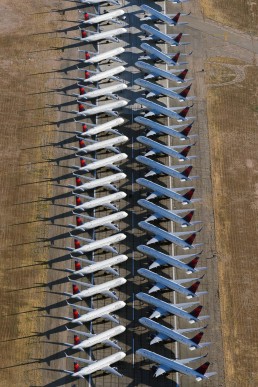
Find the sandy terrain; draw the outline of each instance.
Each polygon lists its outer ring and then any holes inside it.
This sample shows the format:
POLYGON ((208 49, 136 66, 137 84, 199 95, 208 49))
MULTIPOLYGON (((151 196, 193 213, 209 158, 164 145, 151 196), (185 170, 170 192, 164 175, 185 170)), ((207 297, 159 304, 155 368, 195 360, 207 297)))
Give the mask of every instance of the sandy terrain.
POLYGON ((207 73, 206 80, 208 86, 207 103, 211 156, 214 211, 219 273, 219 291, 221 311, 225 375, 225 385, 230 387, 243 386, 256 386, 258 382, 257 363, 257 355, 256 350, 258 341, 257 328, 257 298, 256 293, 257 273, 255 260, 257 249, 256 237, 257 225, 257 186, 256 182, 257 168, 257 68, 257 38, 253 35, 257 34, 257 20, 258 14, 255 2, 245 2, 236 0, 229 3, 218 1, 207 2, 201 1, 204 16, 226 25, 240 29, 232 30, 237 36, 249 38, 243 32, 249 33, 253 43, 254 50, 246 47, 241 49, 232 43, 228 35, 228 27, 224 31, 224 41, 220 53, 212 51, 207 59, 205 69, 207 73))
POLYGON ((51 9, 58 5, 58 1, 50 1, 36 2, 27 0, 18 5, 16 1, 6 1, 1 1, 0 56, 0 81, 1 95, 0 99, 1 119, 1 153, 2 165, 0 173, 1 185, 1 302, 1 386, 25 386, 38 384, 42 376, 36 360, 41 357, 43 349, 37 334, 43 330, 44 320, 37 308, 45 308, 45 290, 42 286, 46 281, 47 267, 44 263, 48 256, 48 251, 40 241, 40 238, 46 238, 48 230, 38 217, 48 215, 48 203, 40 199, 48 196, 51 192, 51 186, 46 182, 50 175, 48 163, 41 163, 51 156, 52 148, 47 145, 52 141, 52 127, 45 124, 53 119, 52 112, 44 107, 47 103, 51 103, 51 94, 43 94, 55 86, 54 74, 44 74, 56 67, 57 52, 49 49, 59 41, 48 39, 47 35, 39 35, 46 31, 54 31, 58 26, 58 13, 51 13, 51 9))

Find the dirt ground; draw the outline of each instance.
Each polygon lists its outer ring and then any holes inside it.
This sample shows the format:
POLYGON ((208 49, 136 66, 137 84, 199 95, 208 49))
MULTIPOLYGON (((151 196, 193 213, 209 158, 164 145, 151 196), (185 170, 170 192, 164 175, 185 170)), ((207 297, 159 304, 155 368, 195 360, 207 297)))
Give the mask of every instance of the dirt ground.
POLYGON ((0 62, 1 155, 2 165, 0 170, 1 192, 1 265, 0 269, 1 277, 1 369, 0 386, 13 386, 38 385, 41 379, 41 370, 37 361, 41 356, 43 350, 38 333, 42 332, 44 323, 40 309, 45 307, 45 287, 47 268, 45 261, 48 256, 48 251, 41 240, 47 237, 47 228, 40 218, 48 215, 49 203, 43 199, 51 195, 51 186, 47 181, 50 176, 50 170, 45 160, 51 157, 52 147, 48 146, 52 142, 53 128, 46 123, 54 119, 52 111, 44 108, 47 103, 51 103, 53 93, 47 92, 55 86, 55 74, 46 74, 56 67, 56 60, 60 53, 49 48, 59 43, 58 39, 49 40, 49 36, 42 33, 55 30, 59 24, 59 14, 50 11, 58 6, 59 1, 33 1, 27 0, 18 5, 14 0, 2 0, 0 7, 0 43, 1 49, 0 62))
MULTIPOLYGON (((229 45, 228 50, 223 51, 223 56, 208 57, 205 68, 208 89, 207 98, 207 105, 210 141, 216 244, 219 272, 219 291, 221 311, 225 374, 225 385, 230 387, 243 386, 254 386, 258 385, 257 360, 257 346, 258 342, 257 321, 257 303, 256 286, 258 278, 256 267, 257 244, 256 240, 258 207, 257 202, 257 185, 256 181, 257 169, 257 82, 258 71, 256 65, 255 53, 243 51, 240 59, 237 50, 234 54, 229 45)), ((227 25, 249 32, 254 40, 257 33, 257 20, 258 14, 255 2, 241 1, 233 1, 227 2, 215 1, 209 2, 201 1, 205 16, 227 25)))

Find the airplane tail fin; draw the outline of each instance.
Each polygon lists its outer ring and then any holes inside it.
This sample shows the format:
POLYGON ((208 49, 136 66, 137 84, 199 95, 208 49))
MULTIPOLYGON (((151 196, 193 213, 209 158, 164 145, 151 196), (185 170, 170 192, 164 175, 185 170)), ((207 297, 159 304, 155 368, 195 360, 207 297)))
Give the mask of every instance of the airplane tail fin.
POLYGON ((189 111, 189 109, 193 106, 188 106, 186 107, 185 107, 182 111, 178 113, 181 117, 185 118, 189 111))
POLYGON ((188 290, 194 293, 196 293, 197 290, 200 284, 200 281, 198 281, 196 282, 189 287, 188 286, 188 290))
POLYGON ((82 29, 81 30, 81 38, 86 38, 87 36, 87 31, 82 29))
POLYGON ((182 170, 182 175, 185 175, 183 176, 188 177, 190 174, 193 167, 192 166, 188 166, 183 172, 182 170))
POLYGON ((192 316, 197 318, 201 312, 201 311, 203 307, 204 306, 201 305, 197 306, 194 310, 190 312, 190 316, 191 314, 192 316))
POLYGON ((81 264, 79 263, 81 262, 76 261, 74 262, 75 270, 76 271, 83 269, 82 268, 81 264))
POLYGON ((190 189, 187 193, 186 193, 182 196, 188 200, 192 200, 191 199, 195 191, 195 188, 190 189))
POLYGON ((201 365, 201 366, 195 369, 195 371, 203 375, 205 374, 210 364, 210 362, 205 362, 205 363, 201 365))
POLYGON ((73 309, 73 318, 76 319, 80 317, 80 315, 78 311, 76 310, 78 309, 73 309))
POLYGON ((81 341, 78 335, 74 335, 74 345, 77 345, 81 343, 81 341))
POLYGON ((195 268, 200 258, 201 257, 196 257, 188 263, 188 267, 189 265, 193 270, 195 268))
POLYGON ((80 291, 77 285, 73 284, 72 287, 73 291, 73 295, 75 295, 79 293, 80 291))
POLYGON ((80 367, 78 363, 76 362, 74 362, 74 373, 79 372, 81 368, 80 367))
POLYGON ((191 149, 191 146, 188 146, 186 147, 179 153, 185 157, 187 157, 188 154, 191 149))
POLYGON ((178 43, 179 43, 182 37, 183 33, 179 33, 173 40, 178 43))
POLYGON ((196 237, 196 233, 192 233, 194 234, 190 235, 190 237, 188 237, 185 241, 187 244, 192 245, 196 237))
POLYGON ((79 112, 81 112, 85 111, 85 109, 83 105, 79 103, 78 102, 78 106, 79 112))
POLYGON ((177 13, 172 19, 172 21, 176 24, 177 24, 180 17, 180 13, 177 13))
POLYGON ((178 94, 180 95, 185 98, 186 98, 190 90, 192 85, 191 84, 188 86, 181 92, 178 94))
POLYGON ((194 214, 194 210, 192 211, 191 211, 184 217, 182 218, 189 223, 190 223, 191 220, 194 214))
POLYGON ((182 134, 186 136, 188 136, 188 135, 192 128, 193 123, 192 123, 189 125, 181 131, 181 135, 182 134))
POLYGON ((178 78, 181 78, 179 79, 184 80, 188 72, 188 69, 186 69, 182 71, 178 76, 178 78))
POLYGON ((198 334, 194 336, 191 340, 196 344, 199 344, 203 336, 204 332, 199 332, 198 334))
POLYGON ((180 52, 177 53, 171 58, 172 62, 173 60, 176 64, 178 60, 180 55, 180 52))

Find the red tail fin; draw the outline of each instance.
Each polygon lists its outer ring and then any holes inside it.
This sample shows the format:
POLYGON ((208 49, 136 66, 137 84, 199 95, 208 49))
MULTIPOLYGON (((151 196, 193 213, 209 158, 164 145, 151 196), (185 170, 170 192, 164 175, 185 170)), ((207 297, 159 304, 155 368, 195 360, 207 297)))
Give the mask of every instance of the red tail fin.
POLYGON ((81 112, 85 110, 84 106, 82 104, 78 104, 79 113, 80 112, 81 112))
POLYGON ((204 333, 205 332, 201 332, 199 333, 191 339, 194 343, 199 344, 201 340, 204 333))
POLYGON ((74 373, 75 373, 80 371, 80 367, 78 363, 76 362, 74 362, 74 373))
POLYGON ((193 188, 191 189, 186 193, 182 196, 188 200, 192 200, 191 199, 195 191, 195 189, 193 188))
POLYGON ((189 266, 194 269, 196 266, 199 260, 199 257, 195 257, 189 264, 188 262, 188 266, 189 266))
POLYGON ((81 36, 82 38, 86 38, 87 36, 87 32, 85 30, 81 30, 81 36))
POLYGON ((80 291, 77 285, 72 285, 73 291, 73 293, 74 295, 79 293, 80 291))
POLYGON ((83 224, 83 222, 81 218, 80 217, 76 217, 76 222, 77 226, 79 226, 83 224))
POLYGON ((80 317, 80 316, 79 312, 75 309, 73 309, 73 318, 76 319, 80 317))
POLYGON ((173 60, 176 64, 178 60, 180 55, 180 52, 176 53, 172 58, 172 62, 173 60))
POLYGON ((82 204, 82 202, 80 198, 76 196, 76 205, 78 206, 82 204))
POLYGON ((87 20, 85 21, 89 20, 89 14, 88 13, 84 13, 84 20, 87 20))
POLYGON ((185 147, 180 153, 182 153, 180 154, 186 157, 188 154, 191 148, 191 146, 189 146, 185 147))
POLYGON ((188 136, 189 133, 192 128, 192 125, 194 124, 191 124, 189 125, 184 129, 181 131, 182 134, 186 136, 188 136))
POLYGON ((186 176, 187 178, 189 176, 193 167, 192 166, 188 166, 182 173, 182 175, 186 176))
POLYGON ((178 113, 181 117, 185 118, 188 113, 188 112, 190 108, 188 105, 187 107, 182 110, 182 111, 178 113))
POLYGON ((187 87, 181 92, 178 94, 181 95, 183 97, 187 97, 188 94, 191 88, 191 85, 190 85, 187 87))
POLYGON ((181 39, 183 34, 181 33, 179 33, 174 39, 175 42, 179 43, 181 39))
POLYGON ((79 91, 80 95, 86 94, 85 93, 85 89, 83 87, 79 87, 79 91))
POLYGON ((200 305, 198 306, 191 312, 190 313, 192 316, 197 318, 201 312, 201 311, 203 307, 203 306, 200 305))
POLYGON ((76 345, 80 344, 81 340, 80 342, 80 339, 78 335, 74 335, 74 345, 76 345))
POLYGON ((86 161, 84 159, 80 159, 80 163, 81 167, 85 167, 86 165, 86 161))
POLYGON ((79 147, 81 148, 85 147, 85 142, 84 141, 80 139, 79 142, 79 147))
POLYGON ((192 244, 194 241, 196 237, 196 233, 194 233, 184 241, 188 244, 191 245, 192 245, 192 244))
POLYGON ((188 72, 188 69, 186 69, 182 71, 178 76, 178 78, 181 78, 179 79, 184 80, 188 72))
POLYGON ((172 20, 175 22, 176 25, 180 17, 180 13, 177 13, 172 20))
POLYGON ((90 76, 90 72, 89 71, 85 71, 84 74, 85 79, 88 79, 90 76))
POLYGON ((91 58, 90 54, 87 52, 85 52, 85 59, 87 60, 91 58))
POLYGON ((189 287, 188 286, 188 290, 194 293, 196 293, 197 290, 200 284, 200 281, 198 281, 196 282, 189 287))
POLYGON ((81 247, 80 243, 76 238, 74 241, 74 245, 75 249, 80 248, 81 247))
POLYGON ((76 186, 78 186, 82 185, 82 182, 80 178, 78 177, 76 177, 76 186))
POLYGON ((76 271, 81 270, 82 267, 81 264, 77 261, 74 262, 75 266, 75 269, 76 271))
POLYGON ((183 219, 188 222, 190 222, 194 214, 194 211, 190 211, 183 219))
POLYGON ((84 124, 82 126, 82 131, 85 132, 87 131, 87 126, 88 125, 84 124))
POLYGON ((205 363, 196 369, 194 370, 197 372, 203 375, 205 374, 210 364, 210 362, 205 362, 205 363))

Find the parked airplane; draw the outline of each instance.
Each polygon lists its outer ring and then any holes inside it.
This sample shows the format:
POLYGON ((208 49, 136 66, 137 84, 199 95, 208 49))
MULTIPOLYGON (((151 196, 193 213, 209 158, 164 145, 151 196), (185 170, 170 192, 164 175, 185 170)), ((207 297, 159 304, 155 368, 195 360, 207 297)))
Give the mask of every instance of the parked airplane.
POLYGON ((187 35, 182 33, 176 34, 166 34, 155 28, 151 26, 146 24, 143 24, 139 27, 146 33, 144 34, 149 35, 149 36, 145 38, 146 40, 157 41, 162 41, 170 45, 171 46, 181 46, 188 45, 191 43, 187 42, 180 42, 182 37, 182 36, 187 35))
POLYGON ((78 167, 80 166, 73 166, 74 168, 78 170, 78 172, 84 172, 94 171, 104 167, 118 172, 122 172, 120 168, 116 165, 113 164, 124 160, 128 158, 128 155, 124 153, 120 153, 113 156, 108 157, 101 159, 96 159, 83 156, 80 156, 83 161, 85 160, 92 161, 94 161, 84 166, 78 167))
POLYGON ((170 156, 176 158, 180 161, 185 161, 190 160, 196 158, 196 156, 188 156, 188 154, 194 144, 191 144, 187 146, 183 145, 184 146, 169 146, 162 144, 147 137, 143 136, 139 136, 136 140, 148 147, 152 149, 146 153, 145 157, 153 156, 157 154, 162 154, 170 156))
POLYGON ((75 194, 79 192, 84 192, 84 191, 99 187, 104 187, 107 189, 118 192, 118 189, 113 185, 109 183, 111 183, 122 180, 122 179, 126 178, 127 175, 123 173, 117 173, 112 175, 103 177, 103 178, 92 179, 92 180, 84 184, 78 186, 70 185, 67 187, 73 188, 73 194, 75 194))
POLYGON ((81 218, 82 217, 77 217, 76 219, 77 225, 71 224, 68 225, 73 228, 75 232, 76 231, 84 231, 103 226, 113 230, 114 231, 119 232, 119 230, 118 226, 113 224, 112 222, 121 220, 128 216, 128 215, 125 211, 121 211, 116 213, 102 217, 98 218, 94 217, 86 217, 91 220, 89 221, 84 223, 81 218))
POLYGON ((114 85, 102 88, 91 88, 91 91, 85 91, 85 90, 84 86, 78 84, 80 93, 73 93, 73 94, 78 100, 83 99, 93 99, 101 97, 111 97, 109 98, 118 100, 119 96, 113 93, 123 90, 127 89, 127 85, 124 83, 120 83, 114 85))
POLYGON ((126 283, 128 281, 124 278, 119 278, 109 281, 103 283, 98 285, 94 285, 80 281, 72 280, 68 277, 69 281, 72 282, 73 286, 73 293, 66 292, 63 294, 67 295, 73 299, 76 299, 81 300, 99 294, 101 294, 107 297, 109 297, 115 300, 119 299, 115 291, 111 291, 110 289, 113 289, 126 283), (85 290, 80 291, 77 285, 78 285, 86 287, 88 288, 85 290))
POLYGON ((86 50, 77 50, 80 52, 84 52, 85 58, 83 59, 78 59, 79 62, 83 62, 85 64, 95 64, 106 60, 106 61, 110 62, 112 61, 121 63, 125 62, 117 56, 121 54, 126 50, 122 47, 117 47, 117 48, 107 51, 100 53, 91 52, 86 50))
POLYGON ((149 270, 144 268, 140 268, 137 272, 142 276, 148 279, 156 284, 147 292, 150 294, 157 292, 161 290, 172 290, 182 295, 186 296, 186 298, 192 298, 201 296, 208 293, 207 291, 203 292, 196 292, 200 284, 200 280, 204 277, 199 278, 195 278, 181 279, 175 280, 169 279, 149 270), (187 288, 182 285, 183 284, 192 281, 196 281, 192 285, 187 288))
POLYGON ((195 268, 199 260, 199 255, 201 255, 202 251, 200 253, 175 256, 168 255, 154 249, 148 246, 142 245, 137 246, 137 250, 146 255, 154 259, 154 261, 149 267, 150 270, 155 269, 159 267, 167 265, 172 266, 178 269, 182 270, 188 274, 191 274, 195 272, 199 272, 208 269, 205 267, 195 268), (193 259, 187 264, 181 261, 191 258, 189 259, 193 259))
MULTIPOLYGON (((71 0, 71 1, 79 3, 93 5, 97 5, 101 3, 106 3, 110 5, 121 5, 119 1, 117 0, 71 0)), ((183 1, 185 0, 180 0, 183 1)))
POLYGON ((90 137, 104 132, 118 134, 116 135, 121 135, 118 131, 113 129, 114 127, 122 125, 125 121, 123 118, 120 117, 106 122, 102 124, 89 126, 89 128, 88 129, 88 124, 82 123, 83 125, 83 131, 81 132, 77 131, 74 133, 76 133, 82 137, 90 137))
POLYGON ((156 307, 156 308, 149 318, 151 319, 153 318, 157 319, 163 316, 174 315, 178 317, 182 318, 186 320, 191 324, 204 320, 209 318, 209 316, 203 316, 199 317, 199 313, 200 314, 203 307, 197 302, 186 303, 178 304, 173 304, 163 301, 145 293, 140 292, 135 296, 141 301, 156 307), (198 304, 198 306, 194 308, 190 313, 184 310, 198 304))
POLYGON ((115 80, 120 82, 124 81, 120 79, 121 78, 114 76, 126 70, 124 66, 117 66, 117 67, 109 69, 105 71, 82 70, 83 71, 85 72, 84 77, 85 78, 76 78, 76 79, 85 83, 91 83, 98 82, 104 79, 105 80, 109 79, 115 80))
POLYGON ((198 176, 189 177, 190 174, 193 167, 191 165, 187 165, 179 166, 181 165, 173 166, 169 166, 162 164, 143 156, 137 156, 136 159, 139 162, 147 166, 151 169, 146 175, 145 173, 145 177, 153 176, 157 174, 163 174, 171 176, 175 178, 177 178, 181 181, 193 180, 198 178, 198 176), (182 172, 177 171, 177 169, 181 169, 179 168, 183 168, 182 172))
POLYGON ((83 351, 83 350, 91 347, 97 344, 104 344, 104 345, 112 347, 116 349, 121 350, 122 348, 118 345, 116 340, 109 340, 112 338, 124 332, 126 329, 124 326, 120 325, 113 328, 107 330, 103 332, 96 334, 74 330, 75 329, 66 329, 70 332, 74 333, 74 344, 64 343, 69 346, 74 350, 78 349, 79 350, 83 351), (81 341, 79 336, 83 336, 88 338, 82 341, 81 341))
POLYGON ((67 317, 64 318, 74 324, 76 324, 83 325, 84 323, 92 321, 98 318, 100 318, 119 324, 119 322, 114 316, 109 314, 113 312, 119 310, 127 305, 122 301, 118 301, 113 303, 112 303, 100 308, 96 309, 91 308, 75 304, 66 303, 73 308, 73 318, 67 317), (84 311, 87 311, 88 313, 81 315, 78 313, 77 309, 80 309, 84 311))
POLYGON ((144 21, 158 21, 163 22, 169 25, 174 26, 185 25, 189 23, 183 22, 178 22, 180 16, 187 16, 190 14, 184 14, 178 13, 174 15, 170 15, 174 17, 171 18, 171 17, 156 10, 145 4, 140 6, 140 7, 145 13, 146 16, 145 16, 139 20, 144 21), (150 14, 150 16, 147 16, 146 14, 150 14))
POLYGON ((89 139, 85 140, 91 143, 82 148, 80 147, 71 147, 79 153, 83 153, 88 154, 86 153, 94 152, 101 149, 107 149, 119 154, 120 153, 118 149, 119 148, 114 147, 114 145, 122 144, 123 143, 129 140, 127 136, 116 136, 118 137, 113 137, 106 140, 101 141, 97 141, 89 139))
POLYGON ((93 240, 84 238, 77 236, 75 242, 76 247, 75 248, 67 247, 68 250, 72 251, 71 255, 72 254, 82 254, 100 249, 111 252, 115 254, 118 254, 117 250, 109 245, 116 243, 117 243, 125 239, 126 239, 126 235, 122 233, 118 233, 120 234, 113 235, 109 237, 98 240, 93 240), (86 245, 80 246, 78 239, 83 241, 90 242, 86 245))
POLYGON ((162 197, 167 197, 175 200, 178 201, 184 205, 188 204, 192 204, 196 202, 200 201, 200 199, 192 199, 192 197, 195 191, 195 188, 191 187, 173 188, 174 189, 167 188, 143 178, 140 178, 136 180, 138 184, 142 185, 151 190, 155 192, 153 192, 145 199, 148 200, 154 199, 162 197), (190 190, 185 193, 186 194, 181 194, 181 192, 185 190, 190 190))
POLYGON ((99 32, 91 31, 82 29, 81 32, 81 36, 72 38, 74 40, 80 40, 78 41, 89 43, 98 42, 101 40, 105 40, 109 42, 112 42, 117 43, 121 41, 116 37, 122 34, 127 33, 127 29, 125 28, 117 28, 117 29, 99 32))
MULTIPOLYGON (((99 206, 103 206, 117 212, 118 210, 117 206, 110 203, 124 198, 128 195, 124 192, 116 192, 116 193, 101 197, 97 198, 91 198, 89 202, 83 203, 78 204, 74 205, 70 204, 69 206, 74 208, 74 213, 79 210, 84 211, 90 209, 95 208, 99 206)), ((95 217, 92 221, 93 221, 97 220, 96 219, 95 217)))
POLYGON ((192 128, 193 122, 187 125, 180 125, 166 126, 154 121, 148 119, 144 117, 139 116, 134 119, 137 123, 144 125, 149 128, 151 128, 151 130, 147 132, 146 137, 149 137, 155 135, 162 135, 166 134, 179 139, 183 141, 185 140, 189 140, 191 138, 196 136, 189 136, 189 133, 192 128), (178 131, 174 129, 179 128, 185 128, 181 131, 178 131))
POLYGON ((115 375, 119 377, 120 377, 124 376, 118 372, 116 367, 112 368, 110 365, 114 363, 123 359, 126 355, 124 352, 118 352, 114 354, 113 354, 102 359, 97 361, 83 359, 71 356, 65 355, 69 358, 76 360, 76 363, 74 363, 74 371, 63 370, 66 374, 67 373, 76 378, 83 378, 97 371, 103 371, 114 374, 115 375), (77 361, 86 363, 90 365, 81 369, 77 361))
POLYGON ((144 349, 140 349, 136 351, 136 354, 148 359, 154 362, 159 364, 155 373, 153 377, 157 377, 164 374, 172 371, 181 373, 182 374, 194 377, 196 381, 200 381, 204 379, 207 379, 217 373, 212 372, 205 375, 206 372, 210 364, 211 363, 207 362, 195 369, 193 369, 185 365, 189 363, 203 358, 208 354, 194 358, 182 359, 173 360, 157 354, 148 350, 144 349))
POLYGON ((203 243, 195 244, 193 246, 193 242, 198 233, 202 230, 200 229, 196 231, 174 232, 172 233, 144 221, 142 221, 138 223, 138 226, 142 228, 150 233, 153 233, 155 236, 147 242, 147 245, 153 244, 159 242, 164 242, 165 241, 173 243, 185 250, 192 249, 203 245, 203 243), (182 239, 183 236, 188 236, 186 240, 182 239))
POLYGON ((102 270, 106 271, 108 269, 110 274, 112 272, 113 275, 118 276, 119 274, 118 270, 117 270, 112 267, 113 265, 117 265, 125 261, 129 258, 125 255, 119 255, 99 262, 91 261, 92 264, 83 268, 81 268, 78 270, 66 269, 74 275, 78 275, 82 276, 94 273, 98 271, 102 270))
POLYGON ((144 108, 150 111, 146 113, 145 113, 144 117, 150 117, 158 115, 169 117, 178 121, 179 122, 190 120, 194 120, 194 117, 187 117, 187 116, 189 109, 194 105, 182 107, 171 107, 169 108, 153 102, 148 100, 144 98, 138 98, 137 97, 136 102, 146 107, 144 108), (176 112, 179 111, 179 113, 176 112))
POLYGON ((144 199, 140 199, 137 203, 141 206, 153 212, 151 216, 146 219, 146 222, 154 221, 158 219, 167 219, 181 225, 181 227, 187 227, 202 223, 201 221, 196 221, 192 222, 191 220, 194 214, 195 209, 177 210, 170 210, 159 206, 149 201, 144 199), (178 214, 186 214, 184 217, 183 217, 178 214))
POLYGON ((187 346, 190 350, 194 350, 198 348, 204 348, 212 343, 205 343, 199 344, 201 340, 204 333, 203 331, 200 332, 191 339, 184 335, 182 333, 194 332, 202 330, 207 328, 207 326, 199 328, 176 329, 178 330, 169 328, 154 321, 148 318, 143 317, 139 319, 139 322, 146 327, 150 329, 155 331, 156 333, 153 339, 151 340, 150 345, 158 343, 169 340, 176 341, 187 346))
POLYGON ((125 106, 129 103, 128 102, 124 100, 120 100, 99 105, 95 105, 84 102, 78 100, 78 106, 79 110, 72 110, 72 114, 73 112, 79 116, 89 116, 96 115, 102 113, 104 113, 108 115, 118 117, 119 113, 115 111, 112 110, 117 109, 125 106), (86 105, 91 107, 86 110, 83 105, 86 105))
POLYGON ((119 19, 119 17, 124 15, 126 13, 121 9, 119 10, 120 9, 109 12, 105 12, 102 14, 100 14, 98 15, 86 12, 83 12, 84 16, 84 19, 80 20, 79 21, 84 24, 91 25, 98 24, 104 22, 110 22, 118 24, 122 24, 122 23, 119 19))
POLYGON ((174 82, 179 83, 188 82, 192 80, 193 79, 187 79, 185 78, 188 72, 188 69, 182 70, 177 70, 169 71, 163 70, 148 63, 141 61, 136 61, 135 66, 141 69, 141 71, 148 74, 144 76, 144 79, 148 79, 159 78, 167 79, 174 82))
POLYGON ((192 100, 196 97, 187 97, 191 87, 191 84, 186 87, 185 86, 182 87, 182 86, 174 88, 169 88, 161 86, 155 83, 150 82, 146 80, 138 78, 133 82, 136 84, 141 87, 142 87, 146 90, 149 90, 149 93, 146 94, 146 98, 157 97, 162 96, 166 96, 179 101, 181 102, 191 100, 192 100), (178 92, 175 91, 179 89, 179 90, 181 90, 183 91, 178 92), (181 89, 184 87, 184 89, 183 90, 181 89))
MULTIPOLYGON (((175 53, 177 54, 172 54, 172 56, 169 54, 164 53, 156 48, 146 43, 142 43, 140 47, 141 47, 143 51, 147 52, 150 55, 146 55, 138 58, 140 59, 138 60, 148 60, 161 61, 171 66, 180 66, 185 65, 189 62, 178 62, 179 56, 181 56, 186 55, 179 52, 175 53)), ((191 53, 187 54, 191 56, 191 53)))

